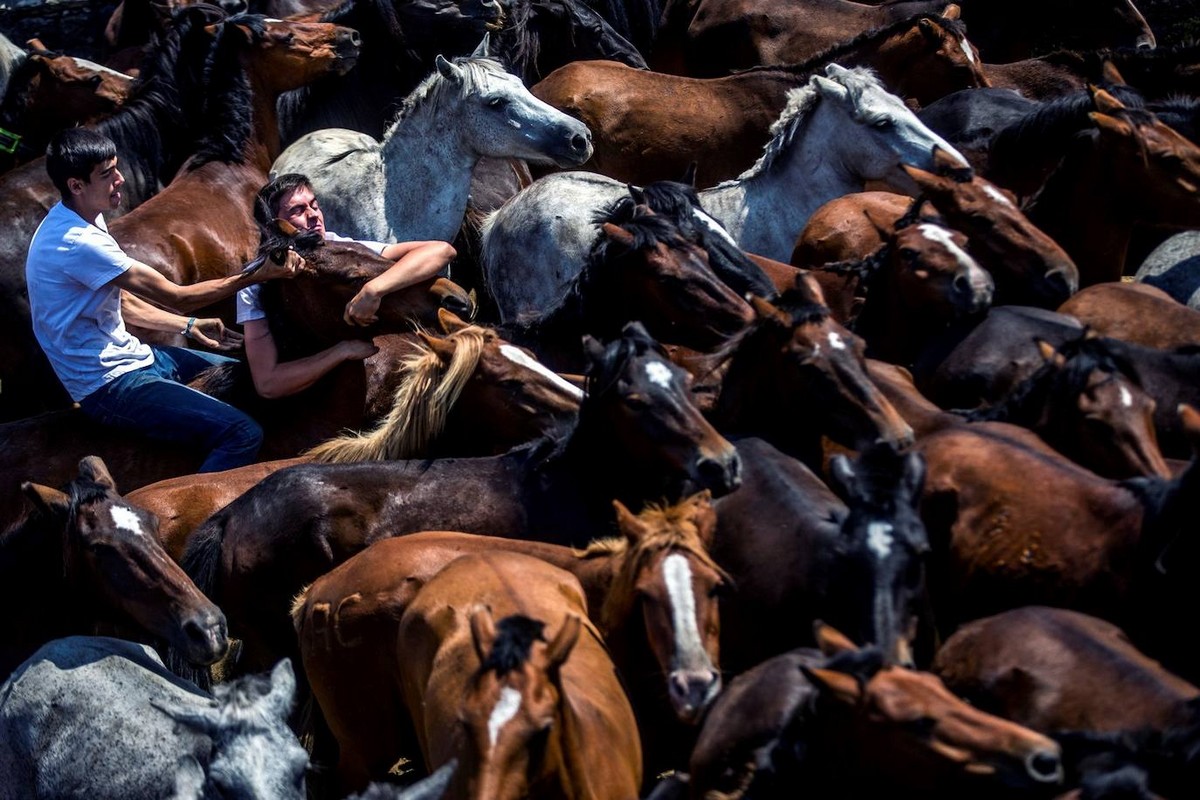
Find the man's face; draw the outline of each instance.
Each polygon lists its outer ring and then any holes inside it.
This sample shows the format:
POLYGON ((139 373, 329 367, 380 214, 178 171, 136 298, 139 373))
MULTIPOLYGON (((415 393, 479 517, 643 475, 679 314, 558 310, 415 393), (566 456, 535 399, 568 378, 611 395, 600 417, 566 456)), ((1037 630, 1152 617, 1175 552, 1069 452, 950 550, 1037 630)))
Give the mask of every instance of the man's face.
POLYGON ((323 214, 311 189, 307 187, 300 187, 282 198, 279 205, 279 216, 297 228, 303 231, 315 231, 324 236, 325 231, 323 214))
POLYGON ((117 209, 122 201, 121 188, 125 181, 117 166, 117 159, 114 157, 94 166, 86 181, 75 178, 69 179, 68 184, 80 208, 92 214, 96 214, 117 209))

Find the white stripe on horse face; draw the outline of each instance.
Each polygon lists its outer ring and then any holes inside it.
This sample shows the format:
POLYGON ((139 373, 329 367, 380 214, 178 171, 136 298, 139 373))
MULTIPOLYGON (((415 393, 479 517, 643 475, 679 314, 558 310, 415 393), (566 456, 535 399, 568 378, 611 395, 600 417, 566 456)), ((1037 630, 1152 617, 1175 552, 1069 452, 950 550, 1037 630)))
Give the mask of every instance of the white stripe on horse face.
POLYGON ((671 389, 671 371, 665 364, 655 361, 646 364, 645 373, 648 379, 653 383, 665 389, 671 389))
POLYGON ((501 353, 511 361, 534 371, 545 377, 573 398, 579 401, 583 400, 583 391, 560 376, 516 346, 506 344, 500 346, 501 353))
POLYGON ((920 234, 930 241, 935 242, 947 249, 965 272, 973 278, 979 270, 979 266, 973 258, 955 242, 949 231, 939 225, 931 224, 927 222, 917 225, 920 234))
POLYGON ((125 81, 131 83, 135 80, 132 76, 79 57, 71 57, 72 61, 81 68, 121 78, 125 81))
POLYGON ((1123 385, 1119 386, 1121 402, 1124 407, 1129 408, 1133 406, 1133 399, 1132 395, 1127 387, 1123 385))
POLYGON ((959 40, 960 46, 969 61, 972 65, 976 63, 976 59, 970 45, 965 37, 959 40))
POLYGON ((828 341, 831 347, 835 350, 845 350, 846 346, 840 334, 835 331, 833 331, 828 334, 828 341))
POLYGON ((138 536, 146 536, 145 532, 142 527, 140 519, 135 512, 128 508, 114 505, 110 507, 110 514, 114 524, 119 528, 138 536))
POLYGON ((501 689, 499 698, 489 717, 488 724, 489 747, 494 747, 500 731, 516 714, 520 707, 521 701, 521 695, 517 690, 506 686, 501 689))
POLYGON ((675 634, 676 662, 682 664, 695 663, 696 658, 707 663, 707 656, 703 649, 697 619, 690 567, 686 557, 678 553, 672 553, 663 560, 662 567, 671 609, 673 626, 675 634))
POLYGON ((870 522, 867 529, 867 545, 878 560, 883 561, 889 556, 894 539, 892 535, 893 527, 890 523, 882 522, 870 522))
POLYGON ((985 184, 983 187, 984 193, 997 202, 1010 206, 1014 205, 1010 199, 1006 196, 997 188, 990 184, 985 184))

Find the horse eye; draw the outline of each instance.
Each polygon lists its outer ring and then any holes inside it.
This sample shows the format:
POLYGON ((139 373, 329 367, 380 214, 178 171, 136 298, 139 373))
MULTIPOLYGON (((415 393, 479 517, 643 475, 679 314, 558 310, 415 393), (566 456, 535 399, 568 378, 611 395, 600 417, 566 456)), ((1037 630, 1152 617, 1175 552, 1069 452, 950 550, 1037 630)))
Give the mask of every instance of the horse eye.
POLYGON ((637 393, 630 393, 625 398, 625 402, 632 407, 642 409, 647 408, 651 405, 649 401, 644 395, 637 393))
POLYGON ((487 106, 494 109, 499 109, 507 105, 507 99, 500 97, 495 97, 487 100, 487 106))
POLYGON ((879 129, 886 129, 893 126, 894 122, 889 118, 883 118, 871 123, 872 127, 879 129))

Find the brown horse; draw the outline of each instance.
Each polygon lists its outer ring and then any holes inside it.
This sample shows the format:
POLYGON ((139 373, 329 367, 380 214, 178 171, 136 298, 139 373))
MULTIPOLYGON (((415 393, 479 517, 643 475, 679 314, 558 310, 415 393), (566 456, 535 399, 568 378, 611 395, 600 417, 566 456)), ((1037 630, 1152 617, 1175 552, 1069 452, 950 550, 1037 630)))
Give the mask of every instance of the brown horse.
MULTIPOLYGON (((208 124, 198 151, 166 189, 128 214, 112 222, 109 230, 127 253, 182 285, 233 274, 254 257, 260 233, 251 213, 254 195, 267 181, 267 170, 281 151, 275 103, 280 94, 331 73, 344 73, 354 65, 360 45, 356 31, 331 24, 283 22, 252 15, 239 15, 220 23, 207 72, 208 124)), ((165 343, 186 344, 178 336, 165 343)), ((149 335, 149 341, 162 341, 162 335, 149 335)), ((226 316, 232 322, 231 303, 226 316)))
POLYGON ((128 98, 136 82, 134 78, 86 60, 47 50, 36 40, 30 40, 28 56, 10 77, 0 105, 0 129, 4 130, 5 143, 14 149, 0 158, 0 169, 8 169, 42 155, 51 137, 62 128, 93 121, 111 114, 128 98))
POLYGON ((863 369, 863 340, 833 320, 829 308, 814 301, 813 295, 805 288, 785 292, 774 305, 757 297, 750 298, 758 319, 711 354, 679 359, 696 376, 699 401, 717 428, 729 434, 761 436, 816 469, 821 469, 820 440, 822 434, 851 448, 881 440, 897 444, 911 442, 912 431, 868 379, 863 369))
POLYGON ((583 392, 544 368, 525 352, 497 337, 491 330, 467 324, 443 309, 440 315, 448 335, 441 338, 425 332, 415 335, 393 376, 392 404, 374 431, 360 435, 350 435, 318 445, 302 457, 255 464, 210 475, 189 475, 165 479, 129 493, 128 498, 157 515, 160 521, 160 537, 173 558, 182 558, 187 538, 199 524, 268 475, 280 469, 309 461, 341 462, 412 458, 481 456, 497 455, 551 433, 576 415, 583 392))
POLYGON ((1010 792, 1044 790, 1063 780, 1059 746, 1043 735, 971 707, 951 693, 934 674, 885 665, 878 649, 859 649, 835 631, 820 625, 817 634, 824 653, 806 649, 794 650, 764 662, 731 681, 707 717, 691 759, 690 773, 691 797, 711 799, 794 797, 798 789, 815 797, 879 797, 896 794, 934 798, 993 795, 1006 786, 1010 792))
POLYGON ((920 220, 917 213, 923 201, 918 198, 894 225, 894 231, 876 251, 863 259, 813 265, 812 274, 820 284, 831 309, 838 309, 837 320, 865 339, 868 356, 904 365, 912 363, 956 321, 982 314, 991 304, 994 285, 991 276, 966 252, 967 236, 937 223, 920 220))
POLYGON ((115 624, 164 641, 185 658, 197 664, 211 664, 223 656, 227 648, 225 619, 220 610, 201 594, 158 544, 153 516, 121 499, 103 462, 94 456, 79 461, 77 477, 61 491, 27 481, 21 488, 31 502, 30 512, 0 535, 0 596, 23 610, 7 616, 0 637, 0 676, 4 677, 48 640, 68 635, 95 633, 98 626, 115 624))
MULTIPOLYGON (((907 166, 903 167, 947 226, 968 236, 967 252, 992 276, 995 283, 994 304, 1021 304, 1055 308, 1079 288, 1078 270, 1066 252, 1048 236, 1037 228, 1000 189, 980 176, 966 175, 952 167, 948 159, 937 155, 944 168, 937 174, 907 166)), ((816 264, 862 258, 875 251, 910 208, 910 197, 880 192, 854 193, 831 201, 812 215, 797 243, 791 262, 798 264, 816 264)))
MULTIPOLYGON (((406 735, 408 717, 429 770, 458 757, 455 796, 502 798, 557 796, 636 798, 641 782, 641 751, 635 719, 598 630, 586 620, 587 608, 581 585, 571 574, 531 556, 511 551, 461 555, 417 590, 400 617, 381 621, 379 635, 361 640, 356 660, 384 667, 381 684, 368 686, 350 707, 331 706, 329 716, 341 744, 340 773, 351 788, 381 775, 413 745, 406 735), (338 728, 341 722, 365 712, 366 720, 379 719, 384 725, 338 728), (557 632, 548 643, 542 634, 546 627, 557 632)), ((347 684, 344 663, 331 675, 314 662, 313 684, 323 704, 328 683, 347 684)))
POLYGON ((342 746, 343 775, 351 788, 351 765, 366 753, 388 750, 396 726, 391 705, 362 701, 388 696, 397 652, 374 649, 394 635, 396 623, 425 583, 451 561, 463 555, 508 551, 531 555, 577 576, 591 612, 627 688, 646 741, 647 774, 672 765, 653 753, 670 750, 668 740, 689 739, 686 725, 694 725, 720 689, 718 646, 717 592, 727 587, 727 578, 706 553, 717 519, 705 493, 670 507, 649 507, 636 516, 616 503, 619 538, 597 540, 584 552, 546 543, 451 532, 425 532, 379 541, 317 580, 297 599, 292 612, 307 673, 324 715, 342 746))
MULTIPOLYGON (((159 443, 101 426, 76 409, 49 413, 0 426, 0 475, 8 476, 9 487, 0 493, 0 519, 13 519, 21 506, 14 485, 25 478, 51 483, 65 482, 81 455, 97 453, 115 465, 121 485, 134 489, 164 478, 193 473, 204 458, 200 450, 159 443)), ((252 390, 247 370, 239 365, 200 375, 198 387, 225 396, 263 422, 265 440, 259 456, 265 459, 291 457, 348 427, 363 425, 362 364, 348 364, 320 381, 310 393, 274 401, 262 401, 252 390), (219 379, 234 377, 235 370, 243 370, 240 395, 219 379), (357 395, 353 390, 357 370, 357 395)), ((360 330, 346 325, 341 318, 345 304, 365 281, 389 267, 391 262, 355 245, 331 243, 306 252, 306 267, 297 277, 263 289, 263 300, 268 311, 279 311, 279 341, 282 346, 294 338, 283 332, 302 323, 326 346, 339 339, 361 336, 360 330)), ((411 330, 414 319, 426 325, 436 325, 438 308, 447 305, 461 312, 470 305, 462 288, 439 277, 388 295, 380 307, 379 320, 371 330, 411 330)))
POLYGON ((1041 731, 1130 731, 1142 728, 1164 729, 1193 721, 1193 700, 1200 696, 1200 689, 1170 672, 1135 648, 1121 629, 1106 621, 1067 609, 1034 606, 1019 608, 966 624, 947 640, 939 651, 932 668, 953 691, 969 699, 977 707, 1041 731))
POLYGON ((608 61, 578 61, 560 68, 530 89, 535 96, 585 122, 593 134, 593 157, 582 167, 637 184, 678 179, 694 161, 697 165, 696 186, 705 187, 734 178, 754 164, 771 138, 769 130, 784 110, 788 90, 802 87, 828 63, 872 67, 889 90, 922 106, 954 90, 988 85, 957 21, 934 14, 921 14, 860 35, 798 64, 743 71, 725 78, 699 79, 645 71, 608 61))
MULTIPOLYGON (((1146 478, 1122 482, 1104 480, 1066 460, 976 428, 959 428, 934 433, 916 444, 929 466, 921 508, 933 548, 929 580, 939 626, 948 632, 961 622, 1023 605, 1054 605, 1092 613, 1123 626, 1140 646, 1163 659, 1183 657, 1163 615, 1165 609, 1187 601, 1195 582, 1183 553, 1190 550, 1191 517, 1200 468, 1195 460, 1175 479, 1146 478)), ((1200 414, 1186 406, 1179 412, 1194 446, 1200 446, 1200 414)))
POLYGON ((423 530, 454 530, 582 544, 609 532, 613 520, 612 499, 639 510, 648 501, 672 501, 705 487, 722 496, 740 483, 740 462, 734 448, 709 425, 690 401, 685 373, 667 361, 639 324, 633 324, 622 338, 605 347, 592 340, 588 387, 577 422, 557 438, 490 458, 437 459, 337 465, 300 465, 276 472, 207 520, 189 540, 184 567, 220 603, 257 663, 294 650, 294 633, 286 622, 291 600, 303 586, 376 540, 423 530), (347 491, 327 492, 329 485, 345 486, 347 491))
POLYGON ((1080 286, 1119 279, 1124 271, 1127 251, 1135 222, 1172 229, 1200 227, 1200 148, 1146 111, 1127 106, 1107 92, 1097 89, 1089 96, 1068 98, 1048 104, 996 134, 990 146, 989 178, 1029 199, 1025 209, 1031 220, 1062 246, 1080 268, 1080 286))
POLYGON ((1144 283, 1109 282, 1096 284, 1081 291, 1058 308, 1059 313, 1072 316, 1099 334, 1145 346, 1168 350, 1200 344, 1200 313, 1178 302, 1164 291, 1144 283))

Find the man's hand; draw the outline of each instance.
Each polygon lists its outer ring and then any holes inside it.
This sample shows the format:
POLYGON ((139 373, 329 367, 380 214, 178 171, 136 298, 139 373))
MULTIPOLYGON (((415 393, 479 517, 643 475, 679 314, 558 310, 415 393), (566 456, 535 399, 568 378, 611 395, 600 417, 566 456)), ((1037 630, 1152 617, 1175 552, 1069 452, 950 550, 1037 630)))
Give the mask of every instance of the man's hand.
POLYGON ((293 278, 304 265, 304 260, 297 252, 289 249, 282 264, 278 264, 269 256, 258 270, 255 276, 260 282, 281 278, 293 278))
POLYGON ((191 330, 191 337, 206 347, 219 350, 233 350, 241 348, 243 343, 243 338, 242 334, 226 329, 222 321, 216 318, 196 319, 191 330))
POLYGON ((364 327, 374 323, 378 321, 377 313, 381 302, 381 298, 365 286, 348 302, 344 312, 344 320, 348 325, 364 327))

